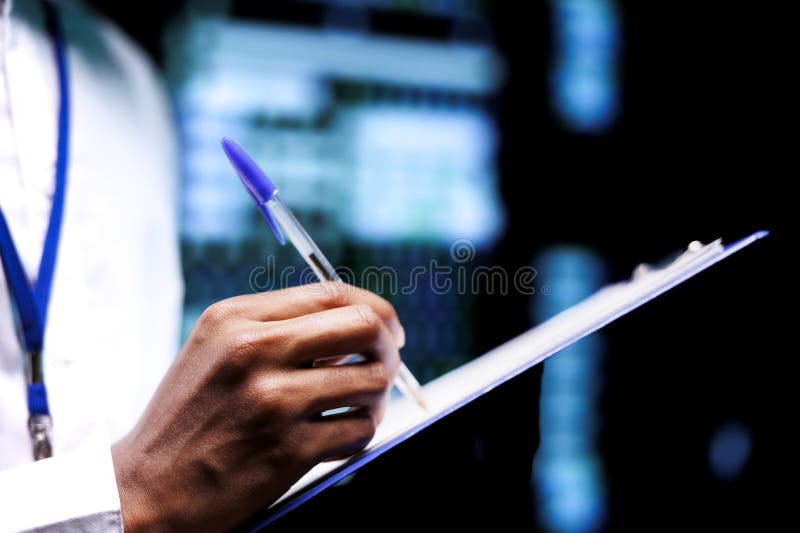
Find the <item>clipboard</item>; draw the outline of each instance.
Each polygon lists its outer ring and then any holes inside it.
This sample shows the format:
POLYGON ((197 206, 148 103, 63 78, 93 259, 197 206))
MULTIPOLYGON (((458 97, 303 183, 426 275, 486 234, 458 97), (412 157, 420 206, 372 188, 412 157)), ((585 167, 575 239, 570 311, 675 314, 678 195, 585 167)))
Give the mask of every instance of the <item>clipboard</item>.
POLYGON ((636 268, 630 280, 609 285, 543 323, 454 370, 424 385, 423 393, 429 408, 425 411, 407 397, 400 397, 390 403, 383 421, 369 445, 362 451, 344 460, 317 465, 293 485, 280 499, 238 527, 236 531, 258 531, 299 506, 397 445, 410 438, 430 425, 584 337, 632 311, 697 274, 768 235, 768 231, 760 231, 726 246, 719 239, 705 246, 695 241, 679 256, 667 265, 660 268, 642 264, 636 268))

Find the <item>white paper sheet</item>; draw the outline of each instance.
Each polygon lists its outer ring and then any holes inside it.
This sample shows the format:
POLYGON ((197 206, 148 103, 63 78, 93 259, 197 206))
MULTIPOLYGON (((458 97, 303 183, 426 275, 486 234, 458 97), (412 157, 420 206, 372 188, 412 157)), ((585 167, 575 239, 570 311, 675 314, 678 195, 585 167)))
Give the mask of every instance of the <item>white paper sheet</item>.
POLYGON ((503 344, 484 355, 428 383, 423 387, 424 397, 429 407, 426 412, 409 398, 399 398, 390 404, 384 420, 370 444, 362 451, 348 459, 319 465, 307 473, 280 499, 267 510, 249 522, 243 529, 257 530, 293 509, 386 451, 443 417, 571 344, 631 311, 703 270, 765 236, 767 232, 761 231, 724 248, 719 240, 704 246, 693 243, 686 252, 665 267, 656 270, 640 264, 631 280, 607 286, 588 298, 529 331, 503 344))

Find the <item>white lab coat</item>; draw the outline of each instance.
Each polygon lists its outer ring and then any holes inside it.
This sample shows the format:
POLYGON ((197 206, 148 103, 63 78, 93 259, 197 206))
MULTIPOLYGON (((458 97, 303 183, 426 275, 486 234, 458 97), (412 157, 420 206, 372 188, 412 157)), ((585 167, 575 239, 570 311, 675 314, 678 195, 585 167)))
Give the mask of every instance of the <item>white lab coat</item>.
MULTIPOLYGON (((121 529, 120 507, 109 446, 132 427, 177 351, 182 293, 176 218, 176 147, 168 103, 153 66, 128 38, 106 21, 92 15, 74 2, 60 2, 67 40, 72 102, 72 128, 65 211, 45 341, 45 373, 53 419, 54 458, 32 464, 27 424, 23 356, 15 328, 6 284, 0 267, 0 531, 45 528, 101 531, 121 529)), ((58 92, 53 53, 38 0, 3 1, 0 37, 0 203, 30 277, 37 271, 53 194, 58 92)))

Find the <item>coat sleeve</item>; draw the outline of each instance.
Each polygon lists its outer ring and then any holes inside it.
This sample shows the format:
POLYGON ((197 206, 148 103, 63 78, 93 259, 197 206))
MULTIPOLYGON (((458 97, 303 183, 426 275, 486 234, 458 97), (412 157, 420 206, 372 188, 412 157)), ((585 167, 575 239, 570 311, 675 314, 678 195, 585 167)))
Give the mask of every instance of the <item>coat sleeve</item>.
POLYGON ((32 530, 47 532, 119 532, 123 531, 120 504, 108 438, 100 431, 88 438, 78 449, 48 459, 24 464, 0 471, 0 533, 32 530))

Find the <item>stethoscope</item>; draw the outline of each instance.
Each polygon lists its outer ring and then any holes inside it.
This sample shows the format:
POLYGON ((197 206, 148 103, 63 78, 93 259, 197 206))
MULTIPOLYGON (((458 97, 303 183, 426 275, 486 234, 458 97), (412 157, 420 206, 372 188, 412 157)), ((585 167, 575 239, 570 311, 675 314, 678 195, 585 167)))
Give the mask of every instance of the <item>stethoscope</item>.
POLYGON ((26 355, 27 402, 29 414, 28 428, 31 439, 34 461, 52 456, 51 435, 52 421, 44 379, 43 364, 44 335, 62 223, 68 165, 70 101, 65 41, 56 6, 53 2, 42 0, 47 30, 52 42, 57 69, 59 93, 57 152, 55 172, 55 188, 52 200, 52 206, 37 277, 34 283, 29 282, 3 213, 0 208, 0 253, 26 355))

